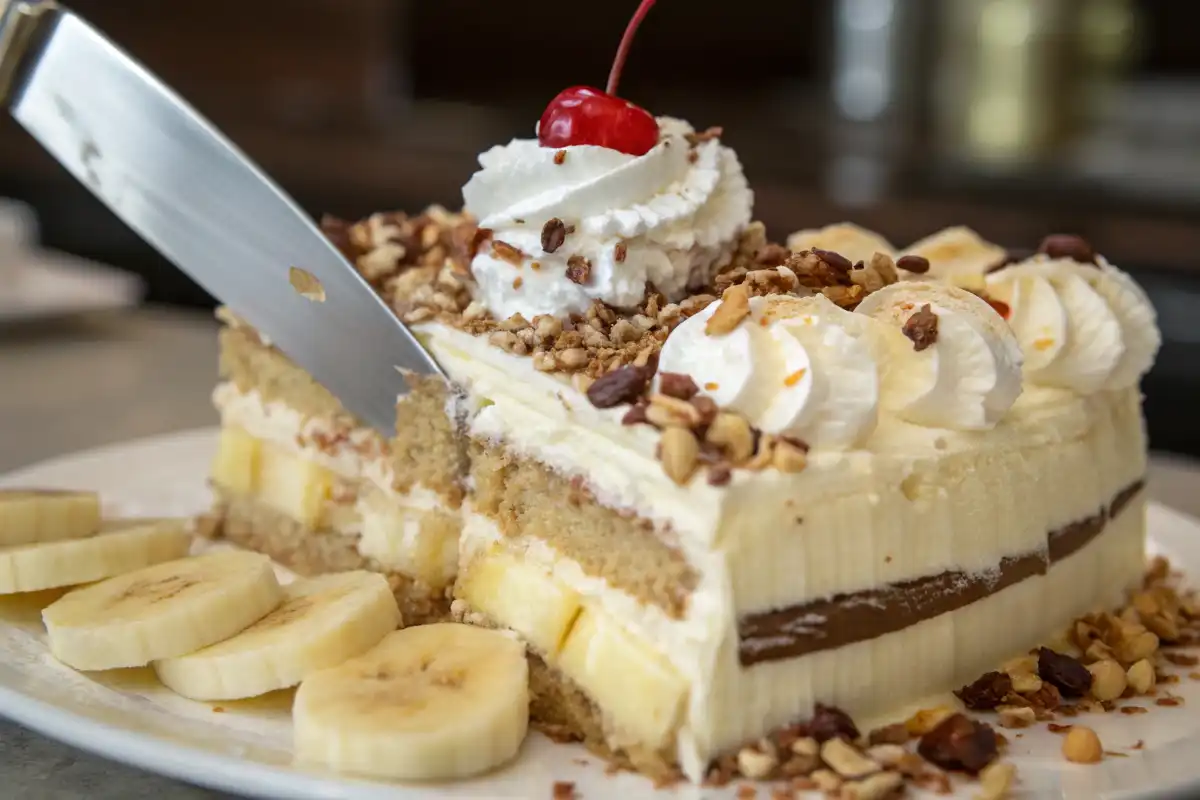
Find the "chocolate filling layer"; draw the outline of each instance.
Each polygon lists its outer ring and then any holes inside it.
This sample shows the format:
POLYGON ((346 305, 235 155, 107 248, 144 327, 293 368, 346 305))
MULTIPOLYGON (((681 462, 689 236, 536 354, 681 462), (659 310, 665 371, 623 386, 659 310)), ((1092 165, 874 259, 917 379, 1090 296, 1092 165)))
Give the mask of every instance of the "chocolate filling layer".
POLYGON ((1141 480, 1119 492, 1108 507, 1089 517, 1049 533, 1046 549, 1020 556, 1003 558, 997 569, 982 574, 953 571, 897 583, 877 589, 836 595, 830 598, 743 617, 739 624, 739 661, 744 666, 766 661, 792 658, 881 636, 963 607, 1035 575, 1044 575, 1051 564, 1067 557, 1090 543, 1145 485, 1141 480))

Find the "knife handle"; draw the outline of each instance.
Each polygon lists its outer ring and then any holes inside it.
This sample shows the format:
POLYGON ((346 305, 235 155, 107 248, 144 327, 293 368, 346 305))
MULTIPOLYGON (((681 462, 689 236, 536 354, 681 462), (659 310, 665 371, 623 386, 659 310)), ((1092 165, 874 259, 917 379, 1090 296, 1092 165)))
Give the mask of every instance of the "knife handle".
POLYGON ((0 0, 0 104, 7 108, 15 91, 30 45, 40 38, 40 33, 56 19, 61 9, 54 0, 0 0))

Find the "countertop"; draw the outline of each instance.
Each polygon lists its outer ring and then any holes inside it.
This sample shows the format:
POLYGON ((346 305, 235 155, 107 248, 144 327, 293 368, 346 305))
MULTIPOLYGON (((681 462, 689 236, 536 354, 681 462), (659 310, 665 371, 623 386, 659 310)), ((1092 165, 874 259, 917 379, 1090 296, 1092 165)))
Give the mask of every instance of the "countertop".
MULTIPOLYGON (((0 328, 0 473, 55 456, 120 441, 213 424, 217 419, 209 401, 216 370, 216 322, 204 314, 148 309, 136 311, 0 328)), ((0 797, 108 800, 166 799, 189 800, 224 796, 138 771, 82 753, 5 722, 0 722, 0 797)), ((1190 461, 1155 455, 1150 472, 1150 496, 1181 511, 1200 516, 1200 469, 1190 461)))

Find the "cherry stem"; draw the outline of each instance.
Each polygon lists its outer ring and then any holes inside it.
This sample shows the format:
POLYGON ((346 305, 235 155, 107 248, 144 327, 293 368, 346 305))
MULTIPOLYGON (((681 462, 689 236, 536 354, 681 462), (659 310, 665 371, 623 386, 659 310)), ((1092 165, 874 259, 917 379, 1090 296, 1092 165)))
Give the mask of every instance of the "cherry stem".
POLYGON ((622 38, 611 69, 606 88, 606 93, 615 97, 621 74, 635 35, 638 28, 649 11, 655 4, 656 0, 642 0, 629 23, 622 38))

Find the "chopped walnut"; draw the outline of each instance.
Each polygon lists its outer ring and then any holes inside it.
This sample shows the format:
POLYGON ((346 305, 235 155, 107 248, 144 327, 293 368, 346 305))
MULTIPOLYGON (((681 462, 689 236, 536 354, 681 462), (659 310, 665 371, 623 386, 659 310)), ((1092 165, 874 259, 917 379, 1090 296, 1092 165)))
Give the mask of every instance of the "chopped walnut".
POLYGON ((936 343, 938 335, 938 317, 932 310, 930 304, 925 304, 909 317, 902 327, 903 334, 913 342, 914 350, 919 352, 924 350, 936 343))

